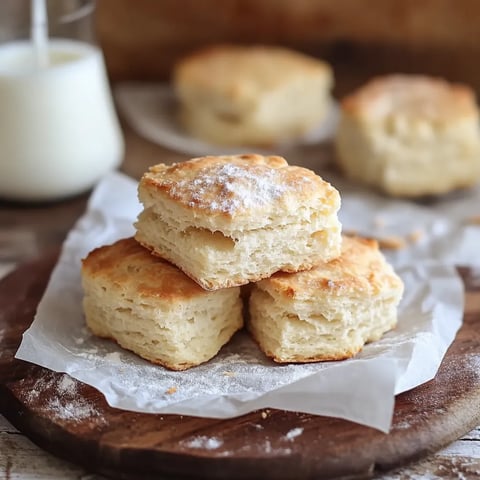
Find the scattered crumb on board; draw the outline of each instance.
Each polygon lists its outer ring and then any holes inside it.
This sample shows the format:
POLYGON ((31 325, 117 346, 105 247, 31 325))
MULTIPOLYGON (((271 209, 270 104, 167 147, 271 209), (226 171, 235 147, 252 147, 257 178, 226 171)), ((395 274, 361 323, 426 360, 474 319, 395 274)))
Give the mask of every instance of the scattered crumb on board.
POLYGON ((262 419, 266 419, 268 416, 270 412, 270 411, 271 410, 267 409, 263 411, 262 410, 261 415, 262 419))
POLYGON ((293 441, 294 439, 302 434, 304 430, 305 429, 301 427, 297 427, 288 431, 284 438, 289 441, 293 441))
POLYGON ((213 450, 217 449, 223 445, 223 441, 216 437, 210 437, 202 435, 201 436, 197 436, 192 439, 182 442, 186 447, 196 449, 200 449, 213 450))

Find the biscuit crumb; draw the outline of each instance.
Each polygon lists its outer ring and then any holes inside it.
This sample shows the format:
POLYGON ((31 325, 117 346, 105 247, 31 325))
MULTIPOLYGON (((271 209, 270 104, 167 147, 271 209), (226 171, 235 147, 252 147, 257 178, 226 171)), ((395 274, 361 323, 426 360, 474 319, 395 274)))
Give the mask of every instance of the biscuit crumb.
POLYGON ((233 377, 237 374, 235 372, 231 371, 224 371, 223 374, 223 376, 229 377, 233 377))
POLYGON ((416 229, 409 233, 407 237, 410 242, 415 243, 419 242, 423 237, 424 235, 424 231, 420 229, 416 229))
POLYGON ((290 429, 284 437, 285 440, 292 441, 297 437, 303 434, 305 428, 301 427, 290 429))
POLYGON ((387 236, 389 237, 378 238, 379 247, 385 249, 399 250, 405 248, 406 246, 406 241, 402 237, 394 236, 387 236))
POLYGON ((266 419, 268 415, 267 414, 265 411, 262 411, 261 414, 262 419, 266 419))
POLYGON ((383 228, 385 225, 386 224, 385 219, 379 216, 378 216, 374 218, 373 221, 374 226, 378 228, 383 228))
POLYGON ((171 395, 177 392, 177 387, 173 386, 168 389, 167 389, 165 393, 169 395, 171 395))
POLYGON ((476 215, 478 216, 473 216, 468 218, 467 220, 467 224, 474 225, 480 225, 480 215, 476 215))

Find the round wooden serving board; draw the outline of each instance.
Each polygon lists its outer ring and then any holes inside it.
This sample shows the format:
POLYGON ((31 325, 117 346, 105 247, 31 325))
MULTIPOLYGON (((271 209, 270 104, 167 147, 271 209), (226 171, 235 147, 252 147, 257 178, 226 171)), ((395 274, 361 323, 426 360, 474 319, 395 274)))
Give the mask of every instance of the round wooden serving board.
POLYGON ((19 429, 40 446, 58 456, 117 479, 190 478, 219 479, 282 479, 367 478, 380 471, 384 471, 427 455, 466 433, 480 422, 480 281, 465 269, 461 270, 467 289, 465 322, 454 343, 449 350, 435 379, 397 397, 392 430, 388 435, 369 428, 338 419, 274 410, 263 410, 230 420, 215 420, 172 415, 139 414, 110 408, 99 391, 65 376, 13 358, 23 332, 31 322, 55 261, 55 254, 21 267, 0 282, 0 411, 19 429))

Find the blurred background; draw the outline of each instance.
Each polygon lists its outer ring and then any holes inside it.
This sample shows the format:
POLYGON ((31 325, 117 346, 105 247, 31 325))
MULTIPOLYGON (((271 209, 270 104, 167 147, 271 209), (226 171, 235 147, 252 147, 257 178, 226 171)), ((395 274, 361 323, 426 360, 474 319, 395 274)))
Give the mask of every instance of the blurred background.
MULTIPOLYGON (((181 57, 199 47, 220 42, 247 44, 262 43, 288 46, 324 59, 333 66, 335 77, 334 97, 340 98, 375 75, 392 72, 421 73, 442 76, 449 80, 467 83, 480 93, 480 0, 294 0, 97 0, 93 29, 90 24, 83 25, 85 37, 95 36, 104 54, 109 78, 114 88, 126 81, 168 81, 174 64, 181 57)), ((88 195, 84 195, 52 204, 48 207, 0 202, 0 231, 0 243, 9 244, 4 256, 16 255, 16 245, 21 244, 21 257, 30 256, 50 245, 57 245, 84 209, 88 195), (22 234, 27 240, 18 241, 22 234)), ((125 143, 125 153, 121 170, 137 179, 149 166, 163 161, 167 163, 185 160, 188 156, 151 142, 137 134, 124 118, 120 117, 125 143)), ((331 159, 330 145, 325 144, 317 146, 305 146, 297 152, 293 162, 303 161, 306 165, 322 165, 322 158, 331 159)), ((14 21, 17 10, 30 4, 9 0, 11 11, 3 20, 14 21)), ((77 0, 60 0, 65 5, 77 6, 77 0)), ((48 1, 49 8, 54 7, 55 1, 48 1)))
POLYGON ((181 0, 99 0, 97 6, 97 31, 106 59, 108 70, 112 80, 168 80, 173 63, 180 57, 197 47, 219 42, 279 44, 292 47, 324 58, 333 65, 336 79, 335 95, 340 97, 375 74, 391 72, 438 74, 450 80, 468 83, 480 92, 480 2, 476 0, 319 0, 181 0))

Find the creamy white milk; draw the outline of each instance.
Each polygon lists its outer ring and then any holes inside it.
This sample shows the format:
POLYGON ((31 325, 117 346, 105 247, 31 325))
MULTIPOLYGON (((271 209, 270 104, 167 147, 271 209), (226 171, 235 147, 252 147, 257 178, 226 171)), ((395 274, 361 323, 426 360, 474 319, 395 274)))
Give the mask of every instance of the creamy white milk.
POLYGON ((123 140, 114 109, 106 76, 102 53, 99 49, 88 44, 68 40, 50 39, 48 45, 49 67, 44 69, 36 69, 32 44, 26 41, 9 43, 0 46, 0 197, 21 200, 49 200, 79 193, 91 187, 105 173, 119 165, 123 155, 123 140))

